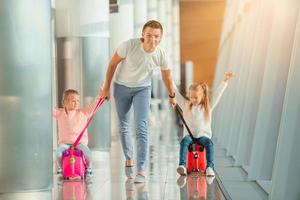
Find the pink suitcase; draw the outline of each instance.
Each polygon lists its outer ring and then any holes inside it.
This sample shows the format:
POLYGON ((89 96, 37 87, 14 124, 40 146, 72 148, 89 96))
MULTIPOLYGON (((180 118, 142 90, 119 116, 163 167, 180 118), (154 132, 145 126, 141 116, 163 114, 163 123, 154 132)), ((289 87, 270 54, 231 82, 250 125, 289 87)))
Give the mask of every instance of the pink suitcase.
POLYGON ((77 178, 79 178, 84 179, 86 175, 86 164, 84 156, 81 150, 75 148, 74 149, 72 145, 71 147, 63 152, 62 161, 62 175, 64 179, 77 178))

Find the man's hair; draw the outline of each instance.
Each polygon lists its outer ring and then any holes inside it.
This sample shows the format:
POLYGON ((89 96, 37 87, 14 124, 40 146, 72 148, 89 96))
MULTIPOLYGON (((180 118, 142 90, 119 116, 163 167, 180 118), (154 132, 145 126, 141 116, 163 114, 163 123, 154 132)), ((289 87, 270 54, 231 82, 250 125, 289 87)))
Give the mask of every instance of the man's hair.
POLYGON ((144 32, 144 30, 148 27, 156 29, 160 29, 162 34, 163 32, 163 28, 160 22, 159 22, 155 20, 151 20, 147 22, 146 22, 143 27, 142 31, 144 32))

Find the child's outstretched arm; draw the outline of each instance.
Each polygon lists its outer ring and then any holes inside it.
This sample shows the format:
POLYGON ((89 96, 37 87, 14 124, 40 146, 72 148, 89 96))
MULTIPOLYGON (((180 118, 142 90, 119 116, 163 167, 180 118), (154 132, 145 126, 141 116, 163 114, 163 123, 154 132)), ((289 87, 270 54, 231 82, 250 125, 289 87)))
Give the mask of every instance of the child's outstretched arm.
POLYGON ((229 80, 230 80, 234 77, 234 73, 229 71, 224 73, 224 79, 221 83, 217 88, 215 92, 213 93, 211 103, 211 109, 214 109, 215 105, 216 106, 220 99, 228 84, 229 80))
POLYGON ((224 82, 229 82, 229 79, 230 81, 233 77, 234 79, 235 74, 233 72, 229 71, 228 71, 224 73, 224 82))
POLYGON ((60 109, 56 108, 53 108, 52 110, 52 114, 54 118, 57 118, 61 113, 60 109))
POLYGON ((82 112, 89 117, 91 116, 94 110, 97 105, 98 101, 100 100, 102 91, 102 87, 100 87, 97 95, 94 101, 94 102, 87 106, 81 109, 82 112))

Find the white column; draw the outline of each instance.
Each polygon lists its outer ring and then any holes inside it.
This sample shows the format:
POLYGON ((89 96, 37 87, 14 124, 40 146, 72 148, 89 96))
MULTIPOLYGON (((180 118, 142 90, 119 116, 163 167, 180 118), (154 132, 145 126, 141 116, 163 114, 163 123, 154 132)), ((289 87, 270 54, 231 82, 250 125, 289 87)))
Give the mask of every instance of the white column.
POLYGON ((147 19, 147 0, 134 0, 134 36, 137 37, 141 37, 142 29, 144 24, 146 23, 147 19))
MULTIPOLYGON (((241 48, 242 52, 242 56, 240 64, 236 66, 242 70, 237 74, 236 81, 233 81, 233 85, 237 86, 236 94, 239 94, 233 103, 234 106, 232 110, 232 122, 230 126, 231 139, 228 144, 228 150, 227 154, 233 156, 237 161, 237 154, 239 151, 238 149, 240 140, 245 133, 241 128, 241 124, 243 123, 242 119, 245 114, 244 109, 245 111, 246 103, 245 105, 246 98, 245 98, 247 91, 245 90, 247 83, 248 78, 249 80, 249 74, 252 69, 252 66, 250 66, 250 62, 253 51, 253 45, 254 45, 253 41, 255 33, 255 26, 257 26, 257 20, 258 22, 257 13, 258 8, 252 5, 251 10, 246 11, 244 15, 243 22, 242 22, 245 27, 245 34, 244 34, 241 48)), ((229 86, 229 90, 231 89, 229 86)))
MULTIPOLYGON (((173 55, 172 57, 173 51, 173 42, 172 44, 173 36, 173 7, 172 0, 166 0, 166 16, 165 29, 165 33, 164 33, 166 41, 166 49, 168 54, 173 61, 173 55)), ((172 68, 173 70, 173 65, 172 68)))
POLYGON ((133 1, 131 0, 122 0, 118 1, 119 11, 116 13, 111 13, 110 16, 110 55, 112 56, 115 52, 116 48, 123 42, 134 37, 134 18, 133 1))
POLYGON ((258 23, 254 28, 255 34, 254 38, 251 42, 253 43, 253 52, 252 52, 248 67, 250 69, 245 90, 246 90, 243 114, 240 127, 240 131, 241 137, 238 148, 239 149, 237 153, 236 162, 237 165, 243 165, 247 169, 250 163, 251 150, 252 148, 254 132, 258 108, 259 100, 265 68, 265 64, 267 55, 268 47, 270 39, 273 16, 274 5, 272 0, 267 0, 269 1, 264 1, 254 6, 254 10, 259 9, 258 18, 258 23))
POLYGON ((148 16, 147 14, 148 20, 157 20, 158 16, 157 12, 158 13, 157 7, 158 1, 159 0, 149 0, 146 2, 148 2, 147 6, 147 10, 148 16))
POLYGON ((55 4, 56 10, 56 37, 66 37, 89 36, 108 37, 109 32, 108 31, 108 0, 99 1, 95 0, 91 0, 87 1, 81 0, 73 1, 75 0, 57 0, 55 4))
POLYGON ((259 108, 256 121, 254 140, 251 154, 250 169, 248 174, 250 179, 270 180, 271 178, 275 155, 280 122, 282 110, 288 72, 289 68, 296 23, 300 2, 296 0, 278 0, 272 3, 275 3, 274 18, 271 31, 271 39, 269 44, 265 70, 263 78, 263 82, 259 104, 259 108))
MULTIPOLYGON (((226 134, 222 128, 225 123, 224 122, 224 118, 226 114, 225 111, 227 107, 228 100, 229 99, 225 97, 225 93, 223 98, 222 96, 222 100, 215 109, 213 113, 214 121, 214 123, 212 123, 213 137, 220 147, 222 142, 226 136, 226 134)), ((215 90, 218 86, 218 85, 223 78, 223 74, 227 69, 231 51, 233 43, 232 44, 233 36, 229 37, 228 38, 219 50, 217 64, 214 81, 213 85, 212 90, 215 90)))
POLYGON ((299 178, 300 176, 300 158, 299 154, 300 148, 299 142, 300 140, 300 136, 299 132, 300 128, 300 92, 299 88, 300 82, 300 17, 300 11, 298 11, 297 29, 295 33, 295 39, 293 45, 293 50, 287 83, 287 87, 284 99, 279 131, 277 146, 275 160, 272 176, 272 187, 271 192, 269 195, 269 199, 275 200, 288 199, 300 199, 300 194, 299 190, 300 186, 299 178))
POLYGON ((167 35, 166 34, 166 24, 167 20, 166 9, 166 0, 158 0, 157 3, 157 19, 162 25, 164 29, 164 32, 163 39, 160 45, 167 51, 169 51, 166 48, 167 35))
MULTIPOLYGON (((47 191, 44 197, 51 200, 51 190, 53 186, 53 168, 52 161, 53 147, 51 107, 52 103, 51 87, 52 69, 52 60, 51 55, 52 51, 51 36, 51 2, 47 0, 42 0, 38 1, 32 0, 23 1, 13 0, 2 0, 0 4, 0 68, 0 180, 0 198, 4 198, 3 193, 27 192, 40 191, 47 191)), ((13 195, 9 195, 14 199, 13 195)))
POLYGON ((173 35, 172 38, 172 54, 173 72, 173 76, 175 83, 179 85, 180 83, 180 73, 181 75, 180 66, 180 24, 179 17, 180 19, 179 12, 179 0, 173 0, 172 9, 172 30, 171 34, 173 35))
MULTIPOLYGON (((243 51, 241 51, 242 46, 244 39, 243 41, 243 36, 245 32, 244 24, 240 23, 235 26, 235 28, 233 34, 233 43, 230 51, 231 51, 227 65, 224 70, 231 70, 238 74, 242 73, 241 61, 243 51)), ((239 78, 235 78, 231 83, 223 95, 222 100, 219 104, 228 104, 225 102, 232 102, 229 104, 233 105, 237 100, 238 96, 234 95, 237 91, 237 86, 239 78)), ((228 146, 230 139, 230 135, 232 134, 230 131, 230 125, 232 122, 232 117, 226 117, 225 119, 224 117, 224 122, 220 129, 224 137, 221 141, 222 148, 223 147, 228 147, 228 146)), ((231 116, 233 108, 229 106, 225 106, 224 113, 231 113, 230 116, 231 116)), ((215 84, 218 85, 223 78, 222 74, 219 80, 215 80, 215 84)))
MULTIPOLYGON (((239 1, 227 1, 227 7, 228 13, 224 19, 223 30, 222 37, 225 39, 221 40, 219 53, 218 57, 222 57, 220 61, 218 61, 217 70, 219 72, 215 77, 213 85, 213 91, 218 85, 223 77, 224 72, 231 66, 236 67, 237 63, 233 63, 233 59, 237 59, 235 58, 239 56, 234 56, 236 51, 236 47, 238 44, 238 38, 237 38, 239 30, 240 24, 237 20, 237 13, 239 1)), ((233 90, 230 91, 226 91, 222 98, 223 99, 216 108, 215 113, 221 112, 223 116, 215 114, 213 116, 220 116, 220 124, 216 125, 218 123, 213 123, 214 128, 214 136, 216 132, 220 146, 225 147, 228 142, 228 136, 225 130, 229 128, 228 125, 230 121, 229 117, 223 117, 230 111, 227 105, 228 102, 233 101, 234 96, 233 95, 233 90)), ((218 117, 217 117, 216 121, 218 121, 218 117)))

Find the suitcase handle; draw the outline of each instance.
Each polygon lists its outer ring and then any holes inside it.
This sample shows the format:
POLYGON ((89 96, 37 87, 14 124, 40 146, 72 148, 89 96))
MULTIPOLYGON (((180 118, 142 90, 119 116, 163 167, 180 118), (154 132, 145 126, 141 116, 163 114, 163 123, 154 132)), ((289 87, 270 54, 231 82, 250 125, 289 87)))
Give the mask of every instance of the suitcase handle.
POLYGON ((189 134, 193 141, 193 143, 196 143, 196 141, 191 132, 183 116, 182 111, 182 110, 178 104, 176 104, 175 109, 177 113, 180 117, 180 118, 184 124, 189 134))
POLYGON ((95 113, 100 106, 102 105, 105 100, 106 99, 100 98, 97 103, 94 109, 92 114, 88 120, 85 126, 81 132, 72 146, 75 148, 81 139, 81 138, 83 135, 86 129, 87 129, 91 122, 95 113))

